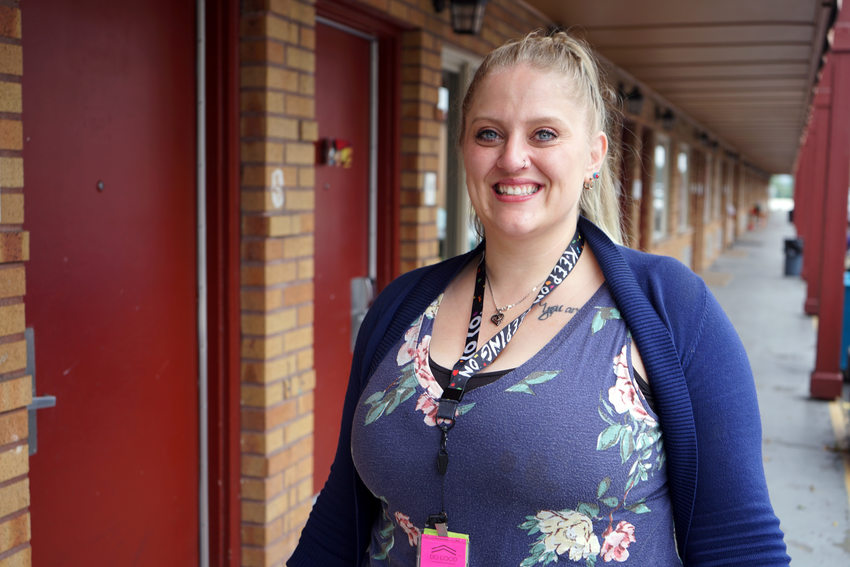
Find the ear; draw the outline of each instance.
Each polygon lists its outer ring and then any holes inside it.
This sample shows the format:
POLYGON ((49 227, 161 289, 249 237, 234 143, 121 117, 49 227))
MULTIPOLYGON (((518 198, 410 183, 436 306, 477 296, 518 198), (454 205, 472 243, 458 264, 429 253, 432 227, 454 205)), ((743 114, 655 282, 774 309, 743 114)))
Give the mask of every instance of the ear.
POLYGON ((600 171, 603 162, 607 154, 608 146, 608 139, 604 132, 600 131, 596 134, 591 136, 589 142, 589 157, 588 168, 586 172, 586 176, 592 176, 593 173, 600 171))

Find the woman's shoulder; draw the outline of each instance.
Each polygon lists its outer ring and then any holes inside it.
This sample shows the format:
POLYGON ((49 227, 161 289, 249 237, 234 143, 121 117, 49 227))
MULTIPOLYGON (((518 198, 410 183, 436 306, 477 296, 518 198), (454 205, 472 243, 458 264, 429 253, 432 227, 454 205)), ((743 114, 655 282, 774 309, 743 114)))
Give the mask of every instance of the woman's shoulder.
POLYGON ((702 278, 691 269, 676 258, 648 253, 623 247, 622 252, 625 261, 633 274, 637 285, 667 326, 673 328, 681 327, 692 329, 703 317, 712 304, 710 291, 702 278))
POLYGON ((647 300, 653 309, 669 328, 679 326, 676 322, 693 323, 693 317, 706 308, 710 293, 703 280, 688 267, 675 258, 641 251, 616 244, 590 222, 585 220, 582 229, 618 304, 630 311, 642 312, 647 300))
POLYGON ((582 219, 581 227, 606 277, 610 279, 632 275, 636 281, 637 285, 645 289, 651 287, 678 289, 683 286, 689 288, 704 289, 703 280, 687 266, 676 258, 651 253, 631 248, 615 243, 597 227, 586 219, 582 219))
POLYGON ((411 270, 400 275, 386 286, 375 301, 375 305, 380 305, 379 302, 385 302, 414 293, 432 297, 428 300, 429 304, 463 268, 479 251, 479 247, 469 252, 436 263, 411 270))

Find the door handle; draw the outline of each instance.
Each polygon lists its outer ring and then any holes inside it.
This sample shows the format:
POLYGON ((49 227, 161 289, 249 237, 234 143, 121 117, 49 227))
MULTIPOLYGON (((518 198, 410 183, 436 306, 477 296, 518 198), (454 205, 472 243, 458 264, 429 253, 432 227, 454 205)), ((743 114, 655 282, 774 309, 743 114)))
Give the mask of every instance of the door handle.
POLYGON ((32 398, 32 403, 26 407, 30 410, 36 410, 48 408, 56 406, 56 396, 37 396, 32 398))
POLYGON ((56 396, 37 396, 32 399, 32 403, 26 408, 32 410, 37 410, 47 408, 53 408, 56 404, 56 396))
POLYGON ((36 454, 38 445, 37 440, 37 421, 36 412, 41 409, 53 407, 56 405, 56 397, 51 395, 41 396, 36 396, 36 374, 35 361, 34 330, 31 328, 25 328, 26 352, 26 373, 31 376, 32 402, 27 406, 28 416, 29 437, 28 441, 29 449, 29 455, 36 454))
POLYGON ((353 353, 357 336, 359 329, 374 298, 375 288, 373 280, 368 277, 357 277, 351 279, 350 283, 351 301, 351 325, 350 348, 353 353))

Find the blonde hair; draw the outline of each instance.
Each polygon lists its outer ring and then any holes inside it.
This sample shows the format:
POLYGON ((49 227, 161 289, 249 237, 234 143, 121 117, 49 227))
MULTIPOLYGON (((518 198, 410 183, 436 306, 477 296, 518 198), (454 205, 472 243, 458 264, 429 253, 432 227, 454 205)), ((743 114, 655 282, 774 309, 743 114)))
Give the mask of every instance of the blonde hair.
MULTIPOLYGON (((573 96, 588 109, 589 132, 604 132, 609 138, 608 156, 603 161, 592 190, 582 190, 579 205, 581 213, 600 228, 616 243, 622 243, 618 188, 612 163, 616 163, 619 152, 617 141, 609 134, 618 132, 621 115, 615 104, 616 96, 604 80, 591 49, 586 43, 562 31, 549 34, 537 30, 518 40, 509 41, 488 54, 474 75, 463 101, 462 110, 461 141, 465 134, 466 117, 482 81, 492 72, 524 63, 539 70, 560 72, 569 79, 574 87, 573 96)), ((474 225, 483 238, 483 228, 476 217, 474 225)))

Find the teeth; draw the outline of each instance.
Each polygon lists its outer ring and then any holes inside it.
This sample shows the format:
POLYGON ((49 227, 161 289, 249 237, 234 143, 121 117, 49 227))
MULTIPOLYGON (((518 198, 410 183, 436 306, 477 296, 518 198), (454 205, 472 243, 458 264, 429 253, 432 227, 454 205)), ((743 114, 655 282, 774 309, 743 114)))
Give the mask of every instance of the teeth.
POLYGON ((496 190, 499 194, 520 196, 525 195, 531 195, 539 190, 539 185, 534 184, 520 185, 508 185, 496 184, 496 190))

